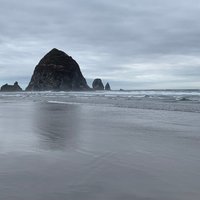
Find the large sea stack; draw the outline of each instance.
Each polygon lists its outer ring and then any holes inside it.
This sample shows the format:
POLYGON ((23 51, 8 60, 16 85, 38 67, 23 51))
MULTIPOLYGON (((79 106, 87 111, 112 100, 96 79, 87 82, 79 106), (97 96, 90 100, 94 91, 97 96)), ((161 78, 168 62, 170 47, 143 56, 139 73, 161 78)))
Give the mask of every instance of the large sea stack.
POLYGON ((81 90, 86 90, 90 89, 86 81, 81 72, 78 64, 73 58, 69 56, 64 52, 54 48, 47 54, 43 57, 36 67, 33 74, 30 82, 27 88, 25 89, 28 91, 46 91, 50 90, 57 91, 81 90))

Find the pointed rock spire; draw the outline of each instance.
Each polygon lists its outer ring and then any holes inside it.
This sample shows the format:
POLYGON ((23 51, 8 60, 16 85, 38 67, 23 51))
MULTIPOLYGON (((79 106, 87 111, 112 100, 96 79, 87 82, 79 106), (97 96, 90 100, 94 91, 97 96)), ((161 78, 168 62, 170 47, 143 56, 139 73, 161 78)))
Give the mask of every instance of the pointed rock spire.
POLYGON ((110 91, 111 89, 110 84, 107 82, 105 86, 105 90, 106 90, 110 91))

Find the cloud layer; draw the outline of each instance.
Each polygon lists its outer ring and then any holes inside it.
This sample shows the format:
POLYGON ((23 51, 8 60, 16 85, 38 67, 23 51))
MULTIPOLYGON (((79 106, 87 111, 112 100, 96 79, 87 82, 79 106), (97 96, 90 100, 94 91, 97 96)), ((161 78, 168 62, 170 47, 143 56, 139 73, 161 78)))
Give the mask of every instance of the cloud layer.
POLYGON ((0 15, 0 25, 1 29, 0 36, 0 83, 17 80, 25 86, 30 78, 35 66, 43 56, 45 54, 54 47, 59 48, 74 57, 80 65, 83 73, 86 78, 91 79, 99 77, 106 81, 110 81, 114 88, 118 88, 120 84, 125 88, 129 89, 170 88, 200 88, 200 27, 198 21, 200 17, 200 2, 197 0, 170 0, 166 1, 160 0, 126 0, 122 1, 118 0, 113 1, 109 0, 90 0, 86 1, 80 0, 35 0, 31 2, 24 0, 1 0, 0 15))

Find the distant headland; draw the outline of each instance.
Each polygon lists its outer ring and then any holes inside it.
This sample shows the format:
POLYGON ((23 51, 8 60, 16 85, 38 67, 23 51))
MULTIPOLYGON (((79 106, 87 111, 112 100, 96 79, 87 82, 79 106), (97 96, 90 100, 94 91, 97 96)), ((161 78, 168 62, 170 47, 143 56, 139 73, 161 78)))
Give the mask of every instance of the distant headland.
POLYGON ((22 88, 19 86, 17 81, 12 85, 10 85, 6 84, 1 87, 1 91, 4 92, 18 92, 22 91, 22 88))
MULTIPOLYGON (((64 52, 55 48, 54 48, 43 57, 36 66, 34 70, 33 74, 29 83, 25 90, 26 91, 81 91, 104 90, 112 90, 108 82, 104 87, 101 79, 97 78, 92 82, 92 88, 89 87, 82 73, 78 64, 72 57, 68 55, 64 52)), ((13 92, 22 91, 21 87, 19 86, 17 80, 14 85, 10 85, 6 84, 2 86, 0 91, 5 92, 13 92)))

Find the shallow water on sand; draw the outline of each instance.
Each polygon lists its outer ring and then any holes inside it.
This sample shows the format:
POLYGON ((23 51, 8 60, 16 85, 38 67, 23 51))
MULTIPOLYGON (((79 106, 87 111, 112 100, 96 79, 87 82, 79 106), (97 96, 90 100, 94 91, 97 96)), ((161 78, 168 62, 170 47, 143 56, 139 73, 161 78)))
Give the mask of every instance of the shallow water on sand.
POLYGON ((200 199, 200 117, 200 113, 147 109, 140 109, 125 107, 111 106, 109 101, 99 104, 86 103, 78 100, 70 103, 62 99, 42 98, 24 98, 20 96, 0 98, 0 199, 7 200, 59 200, 63 199, 78 200, 166 200, 195 200, 200 199))

